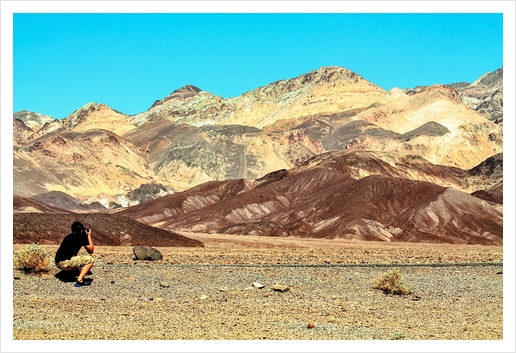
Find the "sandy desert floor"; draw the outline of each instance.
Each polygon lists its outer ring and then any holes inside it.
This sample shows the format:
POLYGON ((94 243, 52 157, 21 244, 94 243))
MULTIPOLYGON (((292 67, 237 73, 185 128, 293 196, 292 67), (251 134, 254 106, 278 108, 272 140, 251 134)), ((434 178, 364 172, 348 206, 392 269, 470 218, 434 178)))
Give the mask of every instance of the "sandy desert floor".
MULTIPOLYGON (((430 244, 394 244, 388 243, 219 235, 183 234, 204 241, 205 248, 157 248, 164 255, 161 261, 133 261, 132 247, 95 247, 96 263, 89 278, 93 280, 91 287, 73 288, 73 278, 66 280, 54 266, 48 274, 28 275, 13 269, 13 340, 347 340, 503 340, 503 247, 430 244), (404 279, 414 289, 410 295, 392 295, 373 288, 373 279, 392 268, 400 270, 404 279), (285 292, 273 289, 275 283, 289 287, 285 292), (264 288, 254 287, 253 283, 260 283, 264 288)), ((42 245, 53 256, 58 246, 42 245)), ((15 252, 22 246, 14 245, 15 252)))

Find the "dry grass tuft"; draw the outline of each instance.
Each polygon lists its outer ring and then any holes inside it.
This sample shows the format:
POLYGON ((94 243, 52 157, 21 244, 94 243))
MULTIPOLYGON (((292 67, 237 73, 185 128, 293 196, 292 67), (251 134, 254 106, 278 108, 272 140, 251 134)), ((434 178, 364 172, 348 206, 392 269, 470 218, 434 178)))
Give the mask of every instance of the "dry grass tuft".
POLYGON ((375 278, 374 283, 374 288, 382 290, 387 293, 398 294, 410 294, 412 291, 411 287, 404 281, 399 270, 390 270, 385 273, 375 278))
POLYGON ((14 254, 14 264, 15 268, 23 270, 26 273, 33 273, 46 272, 50 271, 51 265, 51 259, 48 253, 42 248, 37 244, 29 244, 23 246, 19 251, 14 254))

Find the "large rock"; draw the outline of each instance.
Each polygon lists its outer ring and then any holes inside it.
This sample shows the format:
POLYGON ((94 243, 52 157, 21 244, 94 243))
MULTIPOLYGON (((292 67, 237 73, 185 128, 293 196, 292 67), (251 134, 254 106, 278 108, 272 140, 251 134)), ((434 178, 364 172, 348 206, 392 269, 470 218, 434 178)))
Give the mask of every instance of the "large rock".
POLYGON ((133 252, 136 260, 162 260, 162 254, 156 249, 152 247, 148 246, 136 246, 134 247, 133 248, 133 252))

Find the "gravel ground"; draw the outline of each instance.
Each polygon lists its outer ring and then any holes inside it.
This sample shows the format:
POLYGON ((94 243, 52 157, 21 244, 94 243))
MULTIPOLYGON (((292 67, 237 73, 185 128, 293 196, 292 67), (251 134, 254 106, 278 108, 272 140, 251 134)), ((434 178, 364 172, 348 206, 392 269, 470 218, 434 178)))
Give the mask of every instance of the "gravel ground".
POLYGON ((415 294, 404 296, 386 294, 372 287, 373 279, 392 267, 262 267, 145 265, 119 266, 115 265, 95 269, 92 287, 76 288, 70 283, 58 281, 52 275, 33 277, 18 275, 14 287, 14 339, 25 339, 178 339, 297 339, 358 339, 362 340, 403 338, 411 340, 432 339, 502 339, 502 285, 501 266, 405 267, 400 269, 406 281, 415 288, 415 294), (289 286, 290 290, 283 292, 271 290, 275 283, 289 286), (266 286, 261 289, 251 286, 256 281, 266 286))
MULTIPOLYGON (((75 288, 72 283, 55 278, 60 272, 55 268, 43 275, 26 275, 17 269, 13 270, 13 340, 342 340, 503 340, 502 247, 473 247, 405 246, 390 247, 355 244, 343 252, 341 247, 319 245, 289 247, 267 244, 263 246, 222 242, 206 242, 206 247, 197 249, 179 248, 158 249, 165 255, 162 261, 132 261, 130 247, 96 247, 96 264, 87 278, 93 279, 91 287, 75 288), (400 270, 404 279, 414 289, 410 295, 391 295, 372 287, 374 278, 392 268, 400 270), (288 290, 282 292, 272 289, 275 284, 287 286, 288 290), (252 286, 255 282, 264 285, 261 289, 252 286)), ((47 246, 48 251, 54 253, 57 246, 47 246)))

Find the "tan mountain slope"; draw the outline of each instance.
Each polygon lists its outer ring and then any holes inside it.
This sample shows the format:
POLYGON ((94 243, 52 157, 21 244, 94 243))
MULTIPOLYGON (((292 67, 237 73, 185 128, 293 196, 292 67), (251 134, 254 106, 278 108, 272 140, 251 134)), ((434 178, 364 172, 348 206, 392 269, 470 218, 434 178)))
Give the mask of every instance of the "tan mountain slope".
POLYGON ((145 112, 131 117, 133 123, 140 125, 146 121, 165 120, 185 123, 195 126, 219 124, 231 124, 251 126, 262 128, 282 120, 301 120, 316 114, 322 114, 331 115, 369 106, 385 95, 385 91, 379 87, 367 81, 357 74, 349 70, 339 67, 324 67, 292 79, 278 81, 245 93, 239 97, 228 99, 216 96, 194 87, 189 90, 193 94, 181 95, 172 93, 145 112))
POLYGON ((37 130, 43 127, 47 123, 57 120, 49 116, 40 114, 35 112, 31 112, 24 110, 13 113, 13 118, 22 121, 28 127, 34 130, 37 130))
POLYGON ((307 119, 294 120, 277 122, 270 127, 300 131, 315 139, 320 140, 326 150, 357 149, 383 151, 404 155, 418 155, 435 164, 454 166, 464 169, 469 169, 489 157, 503 150, 503 126, 494 124, 463 104, 458 92, 449 86, 435 85, 408 94, 398 89, 393 89, 371 106, 330 115, 316 114, 307 119))
POLYGON ((104 104, 89 103, 74 112, 61 121, 61 127, 69 131, 82 132, 90 130, 96 130, 101 129, 109 131, 117 135, 121 135, 135 128, 133 124, 129 122, 129 117, 126 115, 115 111, 104 104))
POLYGON ((23 145, 31 140, 32 140, 32 136, 34 135, 34 130, 29 127, 21 120, 15 118, 14 120, 13 118, 13 145, 15 146, 19 146, 23 145))
POLYGON ((454 166, 464 169, 472 168, 487 158, 503 151, 503 132, 501 127, 489 121, 463 104, 457 92, 452 88, 448 86, 435 85, 427 88, 413 95, 397 94, 388 97, 374 107, 363 111, 355 116, 352 120, 361 120, 374 125, 385 131, 390 131, 401 134, 397 137, 383 133, 376 136, 372 134, 362 134, 353 140, 346 143, 348 148, 368 149, 392 152, 403 155, 411 154, 420 156, 435 164, 454 166))
POLYGON ((36 140, 32 143, 14 149, 13 161, 14 165, 14 194, 22 196, 31 196, 51 191, 63 191, 83 202, 100 193, 115 194, 125 193, 151 181, 153 177, 147 162, 133 151, 134 147, 129 144, 122 138, 113 133, 101 130, 90 130, 84 133, 66 132, 54 132, 36 140))
POLYGON ((23 111, 15 112, 13 115, 13 144, 16 146, 21 146, 33 140, 41 135, 40 130, 48 131, 49 132, 53 129, 57 129, 60 121, 49 116, 43 115, 33 112, 23 111))
MULTIPOLYGON (((139 153, 147 159, 156 177, 170 184, 176 181, 192 186, 208 181, 245 178, 254 179, 275 170, 282 169, 289 169, 324 151, 320 142, 312 139, 300 132, 288 132, 266 133, 256 128, 237 125, 211 126, 196 127, 185 124, 179 124, 168 121, 148 122, 123 136, 138 148, 139 153)), ((177 184, 175 189, 180 189, 177 184)))
POLYGON ((82 132, 101 129, 120 135, 135 128, 133 124, 129 122, 129 118, 124 114, 115 111, 104 104, 88 103, 65 118, 61 120, 56 119, 36 113, 24 111, 14 113, 14 135, 15 145, 20 146, 33 141, 38 138, 46 135, 58 130, 65 131, 82 132))

